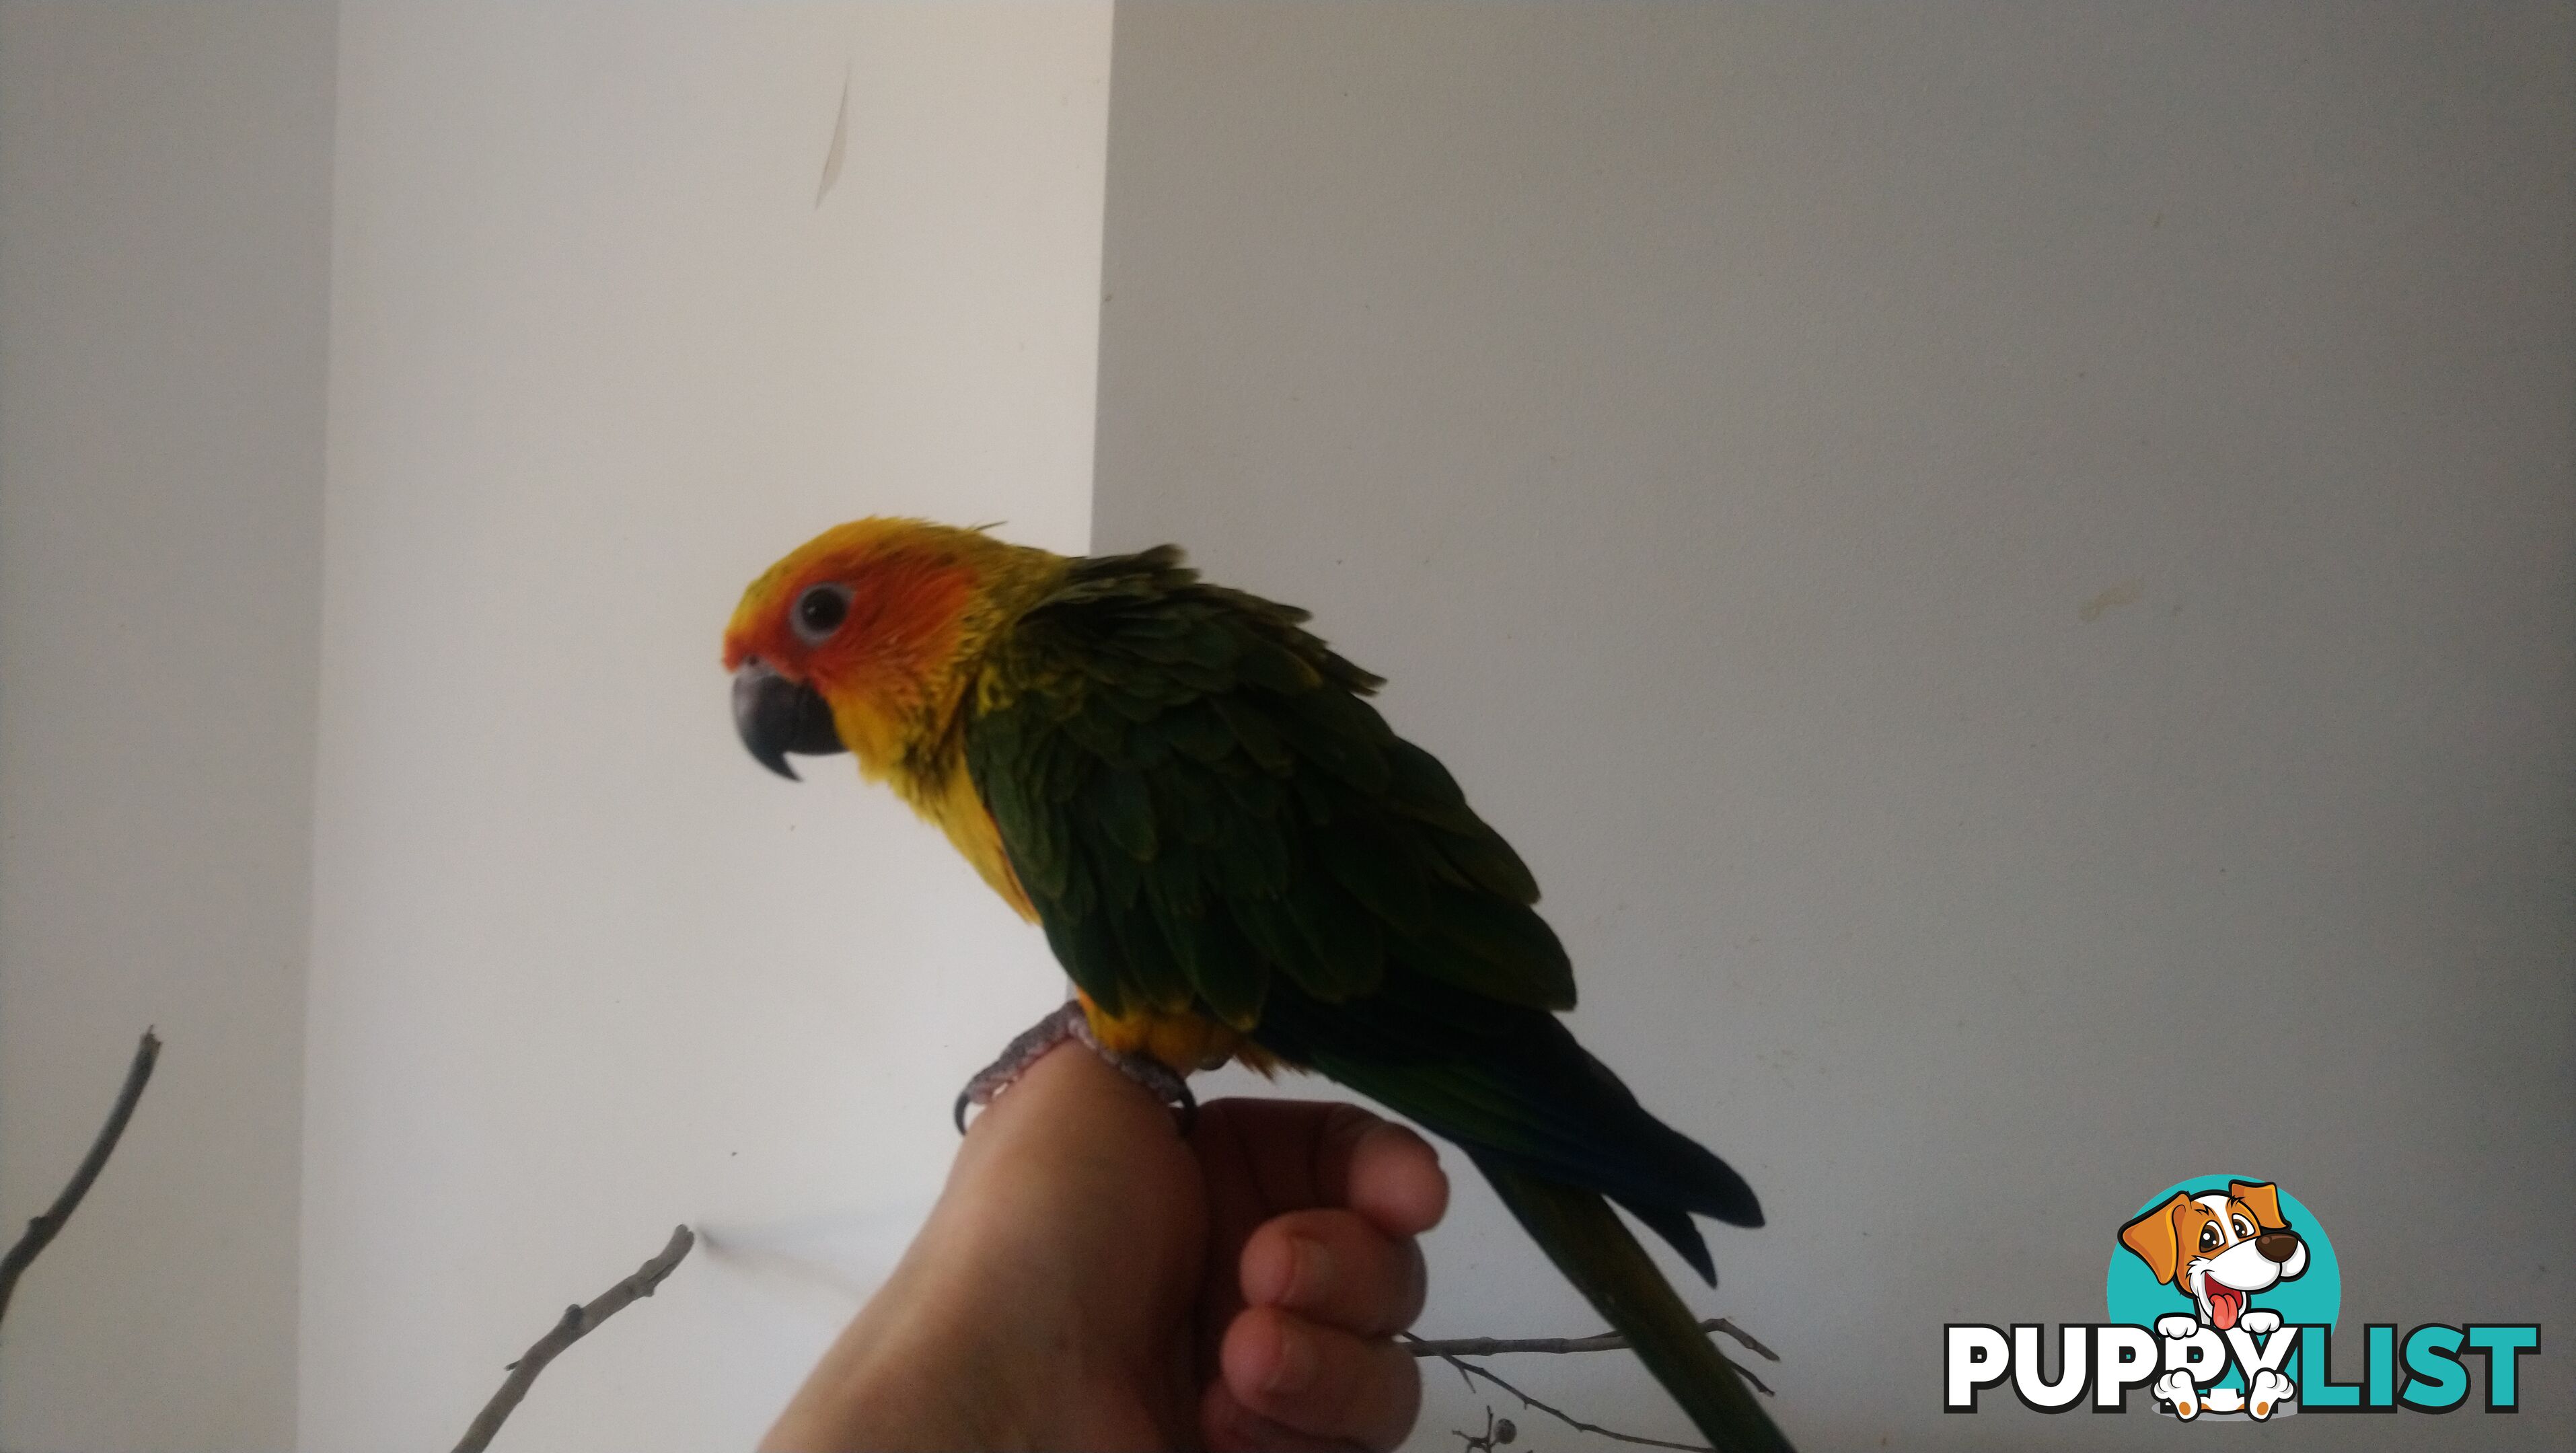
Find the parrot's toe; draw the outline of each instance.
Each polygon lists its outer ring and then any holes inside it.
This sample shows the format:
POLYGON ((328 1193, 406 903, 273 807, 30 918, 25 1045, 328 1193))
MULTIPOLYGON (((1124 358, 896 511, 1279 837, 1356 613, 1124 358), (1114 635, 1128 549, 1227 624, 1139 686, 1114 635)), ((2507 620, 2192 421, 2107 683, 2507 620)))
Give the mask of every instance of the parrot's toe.
POLYGON ((960 1134, 964 1134, 969 1106, 985 1106, 1011 1085, 1040 1057, 1068 1038, 1079 1041, 1112 1066, 1179 1112, 1180 1130, 1186 1136, 1194 1126, 1197 1104, 1183 1077, 1149 1056, 1121 1054, 1099 1044, 1080 1002, 1070 1000, 1012 1039, 992 1063, 972 1077, 953 1103, 953 1120, 960 1134))

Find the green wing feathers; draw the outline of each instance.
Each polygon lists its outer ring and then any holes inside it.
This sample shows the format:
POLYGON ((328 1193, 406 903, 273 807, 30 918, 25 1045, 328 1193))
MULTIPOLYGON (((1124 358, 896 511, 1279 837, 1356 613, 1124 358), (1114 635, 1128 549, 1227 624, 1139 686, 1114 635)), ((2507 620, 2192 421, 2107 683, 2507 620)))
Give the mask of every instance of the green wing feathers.
POLYGON ((1322 1072, 1465 1147, 1551 1256, 1624 1332, 1720 1449, 1785 1447, 1602 1197, 1615 1199, 1713 1281, 1714 1267, 1692 1215, 1760 1225, 1754 1193, 1725 1162, 1651 1116, 1556 1018, 1576 997, 1564 948, 1534 909, 1538 886, 1516 852, 1475 814, 1438 760, 1395 735, 1366 699, 1381 683, 1302 629, 1305 612, 1204 583, 1168 548, 1077 562, 1058 591, 1026 612, 987 657, 964 728, 968 768, 1060 962, 1105 1013, 1201 1011, 1236 1027, 1283 1061, 1322 1072))
POLYGON ((1380 683, 1299 628, 1305 613, 1201 582, 1168 550, 1079 562, 1061 589, 1026 614, 988 661, 967 726, 968 766, 1059 957, 1083 990, 1112 1014, 1131 1004, 1178 1010, 1199 1002, 1241 1028, 1255 1023, 1274 981, 1332 1003, 1379 988, 1391 963, 1539 1010, 1573 1005, 1572 970, 1554 934, 1533 910, 1537 885, 1514 851, 1476 816, 1437 759, 1395 736, 1364 697, 1380 683))

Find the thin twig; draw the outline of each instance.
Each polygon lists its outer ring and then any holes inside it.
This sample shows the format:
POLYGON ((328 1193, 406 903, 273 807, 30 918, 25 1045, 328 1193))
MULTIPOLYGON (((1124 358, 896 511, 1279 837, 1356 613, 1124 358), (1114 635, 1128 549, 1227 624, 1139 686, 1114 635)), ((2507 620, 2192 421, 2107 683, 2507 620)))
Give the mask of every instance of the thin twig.
MULTIPOLYGON (((1523 1353, 1562 1354, 1625 1350, 1631 1345, 1626 1337, 1616 1331, 1580 1338, 1470 1338, 1412 1341, 1408 1346, 1415 1356, 1486 1356, 1523 1353)), ((1722 1332, 1770 1361, 1780 1361, 1778 1355, 1727 1319, 1714 1317, 1698 1324, 1703 1332, 1722 1332)))
MULTIPOLYGON (((1666 1441, 1624 1433, 1579 1419, 1534 1397, 1488 1369, 1465 1358, 1510 1353, 1577 1353, 1627 1349, 1629 1341, 1616 1332, 1581 1338, 1496 1339, 1492 1338, 1429 1340, 1405 1334, 1405 1344, 1415 1356, 1438 1357, 1455 1367, 1471 1387, 1478 1376, 1520 1400, 1525 1406, 1543 1412, 1574 1429, 1634 1445, 1680 1450, 1684 1453, 1713 1453, 1704 1445, 1666 1441)), ((1779 1362, 1779 1355, 1725 1318, 1701 1321, 1703 1332, 1723 1332, 1767 1360, 1779 1362)), ((1771 1396, 1772 1390, 1751 1372, 1730 1358, 1727 1363, 1759 1392, 1771 1396)))
POLYGON ((1684 1453, 1715 1453, 1705 1445, 1667 1441, 1624 1433, 1579 1419, 1528 1394, 1482 1366, 1451 1354, 1435 1353, 1465 1374, 1484 1378, 1517 1398, 1526 1406, 1545 1413, 1576 1430, 1595 1434, 1628 1444, 1678 1450, 1684 1453))
POLYGON ((0 1260, 0 1316, 4 1316, 20 1275, 57 1235, 100 1174, 117 1145, 152 1074, 162 1042, 149 1027, 141 1037, 118 1096, 106 1120, 68 1184, 45 1212, 31 1219, 24 1234, 0 1260))
POLYGON ((1462 1439, 1463 1447, 1460 1453, 1489 1453, 1514 1441, 1518 1431, 1512 1419, 1497 1420, 1489 1403, 1485 1408, 1486 1426, 1482 1434, 1470 1434, 1463 1430, 1451 1429, 1451 1435, 1462 1439))
MULTIPOLYGON (((1703 1331, 1722 1332, 1749 1350, 1774 1363, 1781 1361, 1779 1354, 1727 1319, 1718 1318, 1705 1321, 1701 1324, 1703 1331)), ((1761 1389, 1768 1394, 1768 1388, 1761 1389)))
POLYGON ((456 1453, 481 1453, 548 1363, 577 1340, 638 1298, 651 1296, 694 1245, 695 1237, 686 1225, 676 1226, 666 1246, 637 1270, 586 1305, 568 1305, 554 1327, 536 1341, 522 1357, 509 1365, 509 1377, 476 1417, 456 1447, 456 1453))

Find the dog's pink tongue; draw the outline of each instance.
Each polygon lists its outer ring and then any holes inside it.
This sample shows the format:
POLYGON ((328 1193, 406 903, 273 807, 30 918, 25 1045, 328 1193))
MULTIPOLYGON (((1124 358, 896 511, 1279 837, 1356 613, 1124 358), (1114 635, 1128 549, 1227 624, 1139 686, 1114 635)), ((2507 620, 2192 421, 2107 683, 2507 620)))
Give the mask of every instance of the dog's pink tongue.
POLYGON ((2245 1303, 2246 1294, 2236 1289, 2220 1286, 2213 1286, 2208 1289, 2211 1301, 2213 1319, 2217 1329, 2223 1332, 2235 1327, 2245 1303))

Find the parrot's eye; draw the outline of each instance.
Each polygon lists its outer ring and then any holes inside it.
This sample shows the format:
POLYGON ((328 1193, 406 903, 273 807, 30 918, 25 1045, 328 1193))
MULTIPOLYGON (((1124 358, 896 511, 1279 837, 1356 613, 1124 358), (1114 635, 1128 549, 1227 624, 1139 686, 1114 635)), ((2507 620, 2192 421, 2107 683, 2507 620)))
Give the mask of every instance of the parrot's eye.
POLYGON ((824 584, 810 587, 799 596, 793 608, 792 621, 794 632, 808 644, 819 644, 839 628, 848 615, 852 593, 848 587, 836 584, 824 584))

